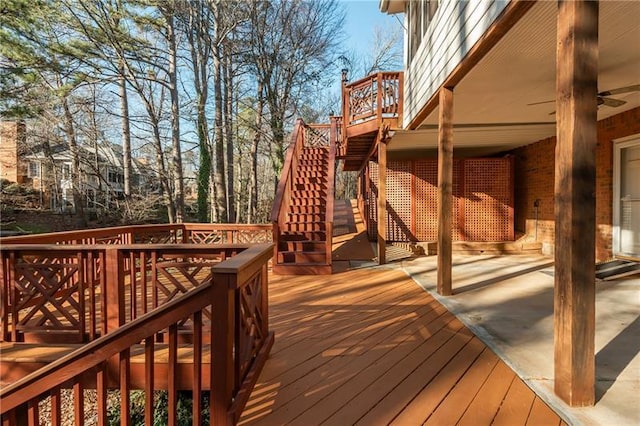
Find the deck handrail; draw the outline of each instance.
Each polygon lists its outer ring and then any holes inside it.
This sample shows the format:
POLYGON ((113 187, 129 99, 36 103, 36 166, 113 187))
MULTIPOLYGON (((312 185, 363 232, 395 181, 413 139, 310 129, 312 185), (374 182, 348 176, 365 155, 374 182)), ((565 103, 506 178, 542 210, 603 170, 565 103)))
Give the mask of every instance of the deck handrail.
POLYGON ((208 223, 181 223, 179 224, 164 224, 132 225, 57 232, 51 233, 33 234, 0 238, 0 246, 11 244, 54 244, 58 245, 75 244, 132 244, 146 239, 150 242, 159 242, 153 240, 154 237, 161 242, 171 242, 175 243, 186 242, 200 243, 205 242, 209 243, 216 238, 221 242, 230 243, 265 242, 270 241, 271 224, 230 224, 208 223), (252 241, 251 233, 259 237, 252 241))
POLYGON ((178 295, 211 279, 210 275, 198 274, 202 270, 231 258, 248 249, 249 244, 184 244, 75 245, 27 244, 3 245, 0 251, 0 267, 2 282, 0 289, 2 303, 0 307, 1 341, 17 341, 86 343, 169 301, 178 295), (42 321, 36 319, 45 315, 42 321))
POLYGON ((381 122, 385 118, 395 118, 401 121, 403 110, 403 72, 378 72, 343 86, 343 113, 344 127, 375 119, 381 122))
MULTIPOLYGON (((273 335, 268 328, 267 296, 267 263, 272 254, 272 243, 244 246, 241 253, 211 268, 212 279, 159 307, 114 329, 56 361, 1 389, 0 397, 3 401, 0 412, 10 424, 16 424, 15 409, 24 405, 37 418, 37 405, 47 391, 52 393, 53 413, 60 413, 60 387, 71 380, 75 389, 80 381, 79 377, 90 373, 97 368, 96 379, 98 394, 98 417, 106 421, 106 370, 111 358, 119 354, 120 373, 124 402, 121 415, 127 419, 129 415, 129 376, 130 348, 141 341, 145 341, 145 364, 153 364, 154 334, 169 328, 169 414, 175 420, 177 413, 177 323, 186 318, 192 318, 194 325, 194 365, 200 366, 194 372, 194 424, 200 424, 202 381, 202 323, 203 311, 208 305, 212 308, 211 335, 210 386, 212 390, 210 408, 211 424, 232 424, 237 422, 273 341, 273 335)), ((145 396, 153 395, 153 389, 154 369, 147 366, 145 396)), ((201 246, 184 246, 184 250, 199 250, 201 246)), ((149 415, 153 417, 153 402, 145 404, 151 411, 149 415)), ((126 250, 124 246, 111 250, 126 250)), ((82 408, 75 413, 83 415, 82 408)))

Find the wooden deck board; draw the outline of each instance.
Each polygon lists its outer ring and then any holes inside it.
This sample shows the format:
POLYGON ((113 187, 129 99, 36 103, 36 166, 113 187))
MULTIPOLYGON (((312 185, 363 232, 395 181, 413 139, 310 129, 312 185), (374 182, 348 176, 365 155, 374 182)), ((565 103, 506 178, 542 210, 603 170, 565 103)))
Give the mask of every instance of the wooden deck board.
POLYGON ((491 424, 495 420, 512 425, 521 425, 541 419, 551 411, 554 425, 561 419, 545 406, 548 411, 531 408, 544 403, 500 360, 450 313, 402 272, 383 268, 370 268, 349 271, 321 277, 272 276, 270 283, 270 325, 276 334, 276 343, 241 417, 240 424, 278 425, 283 424, 302 425, 391 424, 421 424, 426 421, 431 424, 491 424))
POLYGON ((458 424, 461 426, 474 426, 480 424, 490 424, 492 420, 495 416, 509 388, 515 377, 515 373, 504 362, 498 362, 488 378, 476 394, 463 415, 458 424))

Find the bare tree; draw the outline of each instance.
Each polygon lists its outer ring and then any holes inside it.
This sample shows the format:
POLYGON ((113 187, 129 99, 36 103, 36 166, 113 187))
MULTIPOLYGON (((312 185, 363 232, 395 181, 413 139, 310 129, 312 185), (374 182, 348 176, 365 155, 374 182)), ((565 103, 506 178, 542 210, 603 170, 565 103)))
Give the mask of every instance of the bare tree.
POLYGON ((274 175, 278 178, 284 162, 285 145, 284 141, 286 121, 292 117, 305 90, 311 82, 316 82, 324 77, 326 71, 338 55, 337 48, 344 18, 344 11, 336 0, 319 0, 311 2, 300 0, 280 0, 269 2, 254 2, 250 15, 251 26, 249 59, 254 69, 258 83, 263 85, 265 103, 269 110, 269 120, 273 141, 271 152, 271 159, 274 175))

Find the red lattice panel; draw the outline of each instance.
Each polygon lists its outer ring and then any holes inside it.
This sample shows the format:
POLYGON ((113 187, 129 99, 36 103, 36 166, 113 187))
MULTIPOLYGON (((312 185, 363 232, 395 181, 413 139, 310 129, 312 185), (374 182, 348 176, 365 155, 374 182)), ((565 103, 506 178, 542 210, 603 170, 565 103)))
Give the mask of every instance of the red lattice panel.
POLYGON ((464 218, 464 200, 462 192, 463 190, 462 184, 463 180, 463 176, 462 174, 465 170, 466 160, 460 160, 454 159, 453 164, 452 197, 453 195, 452 206, 452 237, 453 241, 461 241, 466 239, 463 228, 464 218))
POLYGON ((414 162, 414 172, 416 176, 415 183, 416 210, 415 221, 416 228, 415 230, 416 236, 419 241, 433 241, 437 240, 437 232, 438 228, 437 215, 438 196, 437 191, 437 163, 433 160, 418 160, 414 162))
POLYGON ((464 190, 464 232, 467 241, 505 241, 513 239, 513 217, 512 164, 510 159, 470 159, 465 161, 464 190))
POLYGON ((377 163, 369 162, 369 173, 368 177, 369 181, 366 196, 366 205, 368 221, 368 235, 371 240, 375 240, 377 237, 377 196, 378 174, 378 167, 377 163))
POLYGON ((387 171, 387 241, 414 241, 416 240, 411 231, 411 196, 412 192, 411 188, 412 182, 411 174, 412 166, 411 162, 403 161, 389 161, 387 171))

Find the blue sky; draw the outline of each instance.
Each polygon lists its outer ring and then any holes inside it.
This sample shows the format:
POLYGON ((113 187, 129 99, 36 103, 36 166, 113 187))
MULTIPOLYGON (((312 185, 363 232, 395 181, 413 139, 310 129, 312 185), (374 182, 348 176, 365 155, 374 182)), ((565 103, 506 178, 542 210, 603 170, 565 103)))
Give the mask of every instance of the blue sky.
MULTIPOLYGON (((339 0, 344 6, 346 11, 345 32, 347 38, 346 42, 349 47, 360 50, 367 50, 370 46, 370 41, 373 33, 373 29, 376 25, 385 28, 398 28, 402 26, 396 17, 380 12, 379 7, 379 0, 339 0)), ((398 17, 402 20, 401 16, 398 17)))

